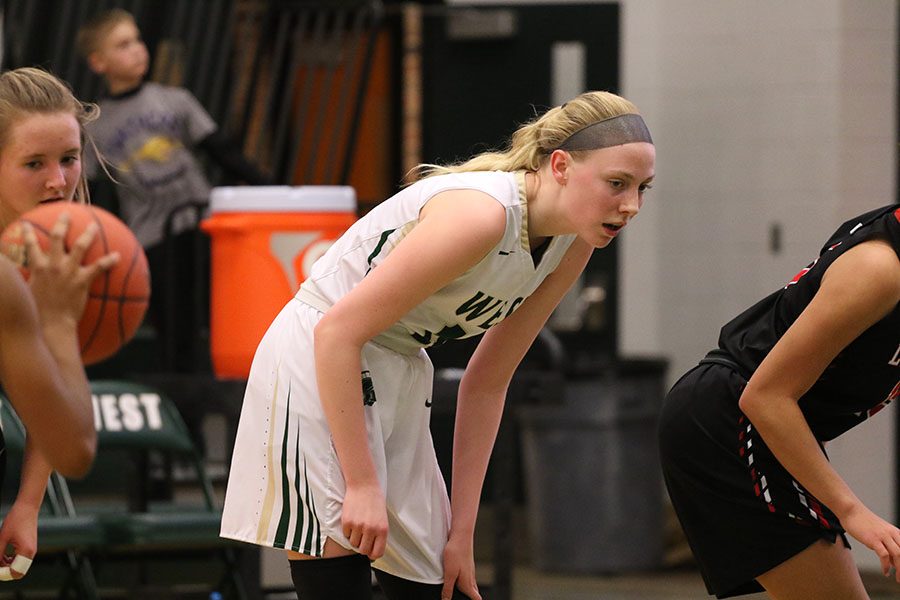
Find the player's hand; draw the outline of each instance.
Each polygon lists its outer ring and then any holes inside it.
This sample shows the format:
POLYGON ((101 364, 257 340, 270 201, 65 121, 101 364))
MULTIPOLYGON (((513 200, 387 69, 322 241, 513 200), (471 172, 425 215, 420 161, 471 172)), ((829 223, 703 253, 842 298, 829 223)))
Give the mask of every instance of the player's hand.
POLYGON ((880 559, 882 572, 886 577, 890 576, 892 566, 895 571, 895 578, 900 583, 900 529, 879 517, 866 507, 860 503, 849 512, 841 517, 841 522, 847 532, 876 553, 880 559))
POLYGON ((0 557, 0 581, 8 581, 22 578, 26 575, 37 550, 37 530, 38 508, 18 503, 14 503, 7 514, 0 529, 0 548, 4 549, 0 557))
POLYGON ((85 254, 93 242, 99 227, 94 223, 88 225, 69 250, 65 249, 65 239, 71 218, 64 211, 50 231, 48 251, 43 252, 31 223, 23 223, 23 236, 26 248, 30 287, 42 317, 57 315, 73 319, 76 323, 80 319, 86 304, 89 284, 101 271, 107 270, 119 260, 118 253, 107 254, 89 265, 82 265, 85 254))
POLYGON ((345 496, 342 511, 342 528, 345 536, 356 551, 374 560, 383 556, 386 544, 388 532, 388 524, 386 504, 383 492, 378 485, 348 486, 345 496))
POLYGON ((473 542, 472 535, 456 535, 452 534, 444 549, 443 557, 444 580, 441 595, 441 600, 449 600, 454 597, 454 587, 472 600, 482 600, 477 584, 475 573, 473 542))

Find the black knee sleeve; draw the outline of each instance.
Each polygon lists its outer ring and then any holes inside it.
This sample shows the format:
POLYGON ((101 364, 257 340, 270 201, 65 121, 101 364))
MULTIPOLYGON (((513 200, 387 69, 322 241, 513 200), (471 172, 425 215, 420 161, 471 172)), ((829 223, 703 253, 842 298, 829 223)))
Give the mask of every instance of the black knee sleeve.
POLYGON ((371 568, 368 557, 358 554, 334 558, 298 560, 290 560, 291 575, 299 600, 372 600, 371 568))
MULTIPOLYGON (((441 600, 441 594, 442 584, 428 584, 407 580, 373 568, 378 583, 388 600, 441 600)), ((469 600, 468 596, 455 589, 451 600, 469 600)))

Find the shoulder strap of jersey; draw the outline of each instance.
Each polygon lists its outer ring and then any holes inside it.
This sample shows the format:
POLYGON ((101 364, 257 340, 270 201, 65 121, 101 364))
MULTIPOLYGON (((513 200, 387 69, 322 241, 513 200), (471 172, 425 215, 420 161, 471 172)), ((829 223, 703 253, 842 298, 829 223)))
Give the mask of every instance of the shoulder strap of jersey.
POLYGON ((837 243, 847 238, 859 229, 868 225, 880 219, 885 215, 893 212, 897 219, 898 225, 900 225, 900 204, 893 204, 876 209, 853 218, 847 221, 836 230, 821 249, 820 254, 825 252, 837 243))

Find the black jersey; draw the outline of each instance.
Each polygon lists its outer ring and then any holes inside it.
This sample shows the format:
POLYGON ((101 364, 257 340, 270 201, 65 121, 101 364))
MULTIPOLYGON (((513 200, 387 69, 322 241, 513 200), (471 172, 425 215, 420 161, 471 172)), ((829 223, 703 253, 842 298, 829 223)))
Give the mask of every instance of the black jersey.
MULTIPOLYGON (((825 441, 832 439, 866 419, 898 396, 900 387, 900 304, 892 312, 864 332, 838 355, 798 403, 816 438, 825 441)), ((796 275, 786 286, 755 304, 723 327, 720 332, 719 345, 745 372, 752 373, 814 297, 829 266, 847 250, 867 240, 884 239, 890 243, 900 259, 900 205, 891 205, 862 215, 843 224, 831 237, 822 249, 818 258, 796 275)))
MULTIPOLYGON (((818 540, 835 543, 839 536, 849 548, 842 524, 830 508, 813 496, 783 467, 739 407, 739 400, 750 376, 814 297, 829 266, 847 250, 870 239, 888 240, 900 259, 900 204, 873 211, 845 223, 827 241, 818 258, 780 290, 757 303, 721 328, 719 347, 685 375, 669 390, 660 415, 659 433, 661 462, 670 499, 692 548, 710 593, 725 598, 762 590, 756 578, 809 547, 818 540)), ((830 440, 862 421, 898 396, 900 385, 900 306, 860 335, 839 354, 798 402, 810 427, 818 440, 830 440)))

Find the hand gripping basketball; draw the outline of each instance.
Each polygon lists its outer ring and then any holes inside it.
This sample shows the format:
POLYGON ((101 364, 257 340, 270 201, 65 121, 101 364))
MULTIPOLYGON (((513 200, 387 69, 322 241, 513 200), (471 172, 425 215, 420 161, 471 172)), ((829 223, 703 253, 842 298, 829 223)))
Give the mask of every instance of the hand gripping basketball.
POLYGON ((110 213, 99 207, 69 202, 55 202, 41 205, 24 214, 5 229, 0 237, 0 251, 19 265, 24 275, 28 277, 27 227, 23 224, 30 224, 40 248, 47 253, 53 253, 52 239, 61 239, 62 251, 83 253, 81 264, 88 265, 115 251, 120 255, 119 261, 109 269, 101 271, 90 284, 87 301, 78 326, 78 335, 83 362, 89 365, 110 357, 132 338, 143 319, 149 302, 150 284, 147 260, 139 243, 127 226, 110 213), (92 243, 85 249, 77 247, 79 239, 90 225, 97 230, 92 243), (60 216, 65 212, 68 216, 68 229, 60 225, 60 216))

